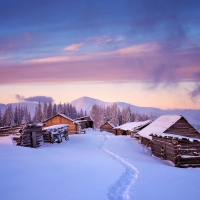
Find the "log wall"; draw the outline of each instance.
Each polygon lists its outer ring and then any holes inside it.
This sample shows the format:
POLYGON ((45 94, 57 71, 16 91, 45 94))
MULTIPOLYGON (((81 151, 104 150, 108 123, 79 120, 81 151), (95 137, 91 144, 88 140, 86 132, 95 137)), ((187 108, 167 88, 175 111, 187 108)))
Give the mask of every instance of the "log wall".
POLYGON ((185 138, 181 138, 183 139, 167 136, 160 136, 155 134, 151 134, 152 138, 151 147, 152 153, 153 155, 162 159, 169 160, 173 162, 177 167, 199 167, 200 165, 200 142, 195 140, 192 142, 188 140, 190 139, 185 138))

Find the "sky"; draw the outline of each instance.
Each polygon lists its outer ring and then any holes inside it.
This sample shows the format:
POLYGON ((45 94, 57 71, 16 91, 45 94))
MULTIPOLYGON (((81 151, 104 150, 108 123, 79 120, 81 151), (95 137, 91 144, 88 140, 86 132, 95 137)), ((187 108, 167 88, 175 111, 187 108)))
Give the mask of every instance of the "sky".
POLYGON ((150 106, 164 109, 171 108, 185 108, 200 109, 200 0, 194 0, 112 0, 83 0, 42 0, 38 1, 32 0, 0 0, 0 103, 7 103, 24 101, 35 102, 39 96, 50 99, 56 103, 63 102, 68 102, 83 96, 87 96, 110 102, 117 101, 122 101, 140 106, 150 106))

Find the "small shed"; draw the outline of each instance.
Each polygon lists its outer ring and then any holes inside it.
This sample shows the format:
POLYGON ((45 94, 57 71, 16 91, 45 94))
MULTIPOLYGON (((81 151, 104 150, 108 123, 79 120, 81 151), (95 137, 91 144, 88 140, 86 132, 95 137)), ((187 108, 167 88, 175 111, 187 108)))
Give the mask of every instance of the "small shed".
POLYGON ((54 125, 62 124, 66 124, 70 125, 68 127, 68 133, 70 134, 74 134, 81 133, 82 131, 82 129, 79 123, 63 114, 56 114, 56 115, 48 119, 47 119, 44 121, 43 122, 44 125, 43 128, 48 127, 54 125))
POLYGON ((105 131, 115 134, 115 130, 114 129, 112 129, 116 127, 110 122, 105 122, 104 124, 100 126, 100 131, 102 131, 100 132, 105 131))
POLYGON ((94 121, 91 116, 82 116, 84 117, 76 118, 75 121, 77 122, 82 126, 80 127, 87 128, 95 128, 93 127, 94 121))
POLYGON ((36 148, 42 145, 43 143, 42 126, 44 124, 27 124, 21 129, 20 133, 14 134, 13 139, 16 143, 17 146, 21 146, 28 147, 36 148))
POLYGON ((138 131, 142 130, 144 128, 150 124, 151 122, 151 120, 145 120, 147 121, 131 122, 115 127, 114 129, 115 131, 115 135, 132 135, 132 136, 137 138, 137 135, 138 131))
POLYGON ((159 133, 153 133, 149 135, 152 137, 151 147, 152 153, 153 155, 162 159, 169 160, 175 164, 175 166, 180 167, 200 167, 200 139, 199 139, 188 137, 173 134, 159 133))
POLYGON ((152 136, 150 136, 151 133, 158 132, 173 134, 174 134, 186 137, 190 137, 200 139, 200 134, 185 118, 181 115, 162 115, 145 128, 138 132, 139 136, 140 134, 140 139, 141 143, 147 146, 147 147, 151 147, 151 144, 152 136))

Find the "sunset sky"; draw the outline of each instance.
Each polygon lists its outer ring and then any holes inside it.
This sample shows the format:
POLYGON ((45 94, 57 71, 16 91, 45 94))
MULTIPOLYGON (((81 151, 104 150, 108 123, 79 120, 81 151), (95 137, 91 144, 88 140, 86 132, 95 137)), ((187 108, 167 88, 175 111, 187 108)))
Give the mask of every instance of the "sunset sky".
POLYGON ((140 106, 151 106, 164 109, 171 108, 187 108, 200 109, 200 0, 99 0, 39 0, 0 0, 0 103, 6 103, 25 101, 35 101, 37 95, 53 99, 55 103, 64 102, 69 102, 82 96, 88 96, 105 101, 122 101, 140 106))

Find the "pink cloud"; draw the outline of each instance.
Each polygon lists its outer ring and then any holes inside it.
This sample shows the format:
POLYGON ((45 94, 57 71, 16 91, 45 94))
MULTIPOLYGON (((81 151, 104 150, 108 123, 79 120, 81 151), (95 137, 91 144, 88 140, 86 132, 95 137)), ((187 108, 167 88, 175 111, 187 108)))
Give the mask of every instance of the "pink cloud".
POLYGON ((80 47, 84 45, 83 41, 82 43, 79 43, 73 44, 64 48, 63 50, 66 51, 78 51, 80 47))

